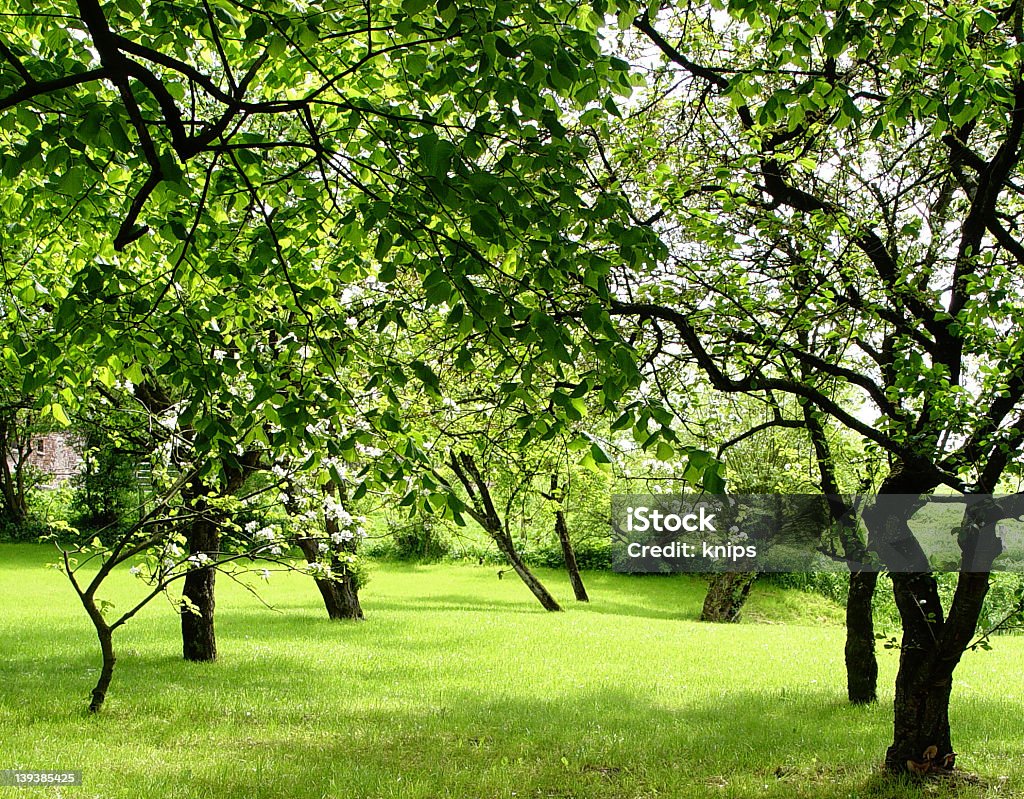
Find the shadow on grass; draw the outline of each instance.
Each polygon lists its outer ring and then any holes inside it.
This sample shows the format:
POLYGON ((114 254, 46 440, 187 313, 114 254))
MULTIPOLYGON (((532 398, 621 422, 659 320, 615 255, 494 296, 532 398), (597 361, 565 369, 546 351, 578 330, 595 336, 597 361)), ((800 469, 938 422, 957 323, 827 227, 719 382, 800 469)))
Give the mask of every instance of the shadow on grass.
POLYGON ((491 601, 481 600, 479 596, 454 594, 431 594, 427 596, 408 599, 376 599, 368 598, 363 602, 365 611, 369 615, 375 610, 405 613, 415 613, 425 610, 458 611, 487 613, 492 615, 517 614, 542 615, 548 612, 535 600, 528 596, 513 600, 502 597, 491 601))
MULTIPOLYGON (((91 790, 102 796, 121 797, 126 784, 148 796, 404 799, 532 796, 569 799, 611 799, 654 796, 804 799, 1020 796, 1002 789, 991 795, 983 782, 939 781, 921 784, 884 777, 877 769, 890 735, 891 711, 887 706, 853 707, 829 692, 795 688, 734 690, 725 675, 691 699, 684 692, 671 704, 619 684, 574 686, 571 672, 555 695, 529 696, 514 672, 477 679, 457 657, 432 665, 375 652, 368 625, 349 625, 346 655, 327 650, 319 660, 292 637, 294 624, 256 642, 258 646, 280 645, 263 659, 232 639, 234 651, 217 664, 185 664, 175 655, 123 655, 109 708, 97 719, 84 713, 85 697, 97 665, 92 656, 62 653, 0 660, 0 684, 4 684, 6 712, 30 737, 45 741, 57 760, 86 747, 91 790), (120 753, 155 752, 140 760, 120 753), (51 694, 55 700, 39 703, 38 694, 51 694), (187 784, 186 795, 171 789, 187 784)), ((1006 705, 974 698, 968 718, 954 734, 970 768, 969 720, 1006 714, 1006 705)), ((423 645, 434 632, 395 622, 381 633, 399 647, 423 645)))
POLYGON ((646 605, 612 601, 608 601, 599 597, 588 602, 572 602, 569 606, 570 610, 596 614, 661 620, 696 621, 701 613, 699 605, 690 607, 690 603, 680 603, 679 611, 654 608, 646 605))
MULTIPOLYGON (((121 774, 122 781, 158 779, 172 783, 183 768, 190 768, 189 796, 395 798, 529 796, 599 799, 640 796, 703 797, 770 797, 809 799, 957 797, 985 797, 985 784, 963 780, 920 782, 887 777, 877 770, 886 743, 887 713, 820 701, 820 697, 794 694, 782 701, 753 691, 721 696, 716 702, 670 710, 624 691, 611 688, 552 698, 489 700, 469 692, 411 709, 337 709, 328 728, 308 714, 289 719, 275 715, 273 724, 226 721, 222 715, 209 719, 217 747, 175 758, 158 774, 121 774)), ((202 740, 204 731, 192 728, 188 739, 202 740)), ((91 727, 96 735, 104 736, 103 721, 91 727)), ((110 775, 98 774, 96 780, 113 779, 113 761, 110 775)))

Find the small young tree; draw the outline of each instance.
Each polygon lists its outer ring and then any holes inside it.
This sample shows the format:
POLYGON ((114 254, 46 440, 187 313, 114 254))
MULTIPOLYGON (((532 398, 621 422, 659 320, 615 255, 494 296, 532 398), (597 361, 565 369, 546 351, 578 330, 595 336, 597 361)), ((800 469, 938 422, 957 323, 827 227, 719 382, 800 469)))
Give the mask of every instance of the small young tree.
POLYGON ((525 563, 517 550, 509 529, 508 506, 504 515, 500 513, 492 495, 488 481, 479 467, 473 453, 452 451, 449 455, 448 465, 451 471, 464 488, 467 498, 463 508, 478 523, 497 545, 516 573, 545 609, 549 611, 561 611, 562 607, 525 563))
MULTIPOLYGON (((115 633, 158 596, 165 595, 184 620, 191 616, 201 617, 204 611, 183 588, 180 598, 170 594, 174 584, 202 574, 203 584, 212 584, 209 574, 221 572, 237 580, 247 573, 257 573, 268 579, 272 569, 300 570, 320 579, 331 576, 323 563, 323 553, 337 552, 334 536, 305 534, 319 553, 315 561, 297 568, 287 554, 292 542, 284 531, 273 525, 239 527, 226 521, 241 512, 258 513, 276 505, 278 484, 264 485, 247 494, 218 494, 207 485, 201 503, 194 502, 195 486, 203 484, 196 471, 180 475, 146 505, 148 509, 129 527, 104 531, 79 545, 61 546, 60 561, 55 564, 67 577, 93 625, 100 648, 101 669, 89 703, 90 712, 100 712, 107 697, 117 661, 114 644, 115 633), (145 587, 133 605, 120 611, 101 595, 108 579, 127 568, 145 587), (195 552, 188 549, 189 535, 199 523, 215 529, 218 548, 195 552)), ((65 530, 63 536, 74 535, 74 530, 65 530)), ((204 629, 208 620, 200 619, 204 629)))

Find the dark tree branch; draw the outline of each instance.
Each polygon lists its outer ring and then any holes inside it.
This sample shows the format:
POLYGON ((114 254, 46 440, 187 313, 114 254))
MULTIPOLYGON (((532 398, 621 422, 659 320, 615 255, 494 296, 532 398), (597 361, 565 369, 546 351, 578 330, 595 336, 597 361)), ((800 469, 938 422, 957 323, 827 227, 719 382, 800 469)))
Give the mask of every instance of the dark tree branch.
POLYGON ((10 50, 4 42, 0 40, 0 55, 11 64, 22 78, 26 84, 31 85, 37 83, 34 79, 18 56, 10 50))
POLYGON ((104 67, 87 71, 40 83, 34 81, 5 97, 0 99, 0 111, 10 108, 33 98, 92 81, 108 79, 112 77, 111 70, 104 67))
POLYGON ((644 319, 659 319, 671 323, 679 333, 683 343, 716 389, 729 393, 749 393, 763 391, 778 391, 806 399, 826 413, 898 457, 935 481, 961 490, 962 483, 914 450, 862 421, 844 409, 833 399, 816 388, 794 379, 765 377, 755 373, 740 379, 734 379, 726 374, 707 350, 696 331, 683 313, 668 307, 647 303, 628 303, 614 302, 609 311, 610 315, 629 316, 644 319))

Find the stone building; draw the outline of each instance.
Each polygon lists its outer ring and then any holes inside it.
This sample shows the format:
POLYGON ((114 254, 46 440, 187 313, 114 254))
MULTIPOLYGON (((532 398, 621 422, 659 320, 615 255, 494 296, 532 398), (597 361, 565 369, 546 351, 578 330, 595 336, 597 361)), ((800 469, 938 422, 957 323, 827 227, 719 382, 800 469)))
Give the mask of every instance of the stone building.
MULTIPOLYGON (((82 471, 84 462, 80 453, 75 447, 75 437, 71 433, 51 432, 33 435, 31 439, 31 450, 27 459, 27 464, 45 475, 39 487, 46 488, 56 488, 82 471)), ((8 454, 7 459, 11 465, 11 458, 8 454)))

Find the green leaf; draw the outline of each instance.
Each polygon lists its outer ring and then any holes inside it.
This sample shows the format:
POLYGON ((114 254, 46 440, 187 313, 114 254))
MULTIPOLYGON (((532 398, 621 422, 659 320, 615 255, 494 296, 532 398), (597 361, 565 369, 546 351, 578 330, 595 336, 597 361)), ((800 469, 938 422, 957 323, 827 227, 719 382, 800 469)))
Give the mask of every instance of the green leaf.
POLYGON ((489 240, 494 240, 499 237, 501 230, 499 220, 491 210, 481 205, 476 207, 472 210, 470 220, 472 229, 474 233, 482 238, 489 240))
POLYGON ((393 245, 393 238, 390 232, 386 228, 380 232, 374 252, 374 257, 381 262, 391 249, 393 245))
POLYGON ((708 493, 715 494, 722 494, 725 490, 726 482, 720 471, 720 466, 716 465, 704 470, 702 481, 703 487, 708 493))
POLYGON ((612 459, 598 442, 593 441, 590 448, 590 453, 592 457, 597 464, 612 464, 612 459))
POLYGON ((436 392, 440 391, 440 380, 438 376, 431 367, 431 366, 420 360, 414 360, 411 364, 411 368, 419 380, 426 386, 436 392))
POLYGON ((557 88, 567 88, 577 81, 579 77, 579 73, 577 65, 567 52, 563 50, 559 50, 555 56, 553 67, 552 79, 557 88))
POLYGON ((246 29, 245 39, 247 43, 252 43, 266 36, 268 29, 265 20, 260 16, 254 16, 246 29))
POLYGON ((503 56, 509 59, 519 58, 520 52, 515 48, 505 39, 499 36, 495 38, 495 49, 503 56))
POLYGON ((428 7, 433 5, 433 0, 403 0, 402 5, 403 11, 410 17, 415 17, 428 7))
POLYGON ((429 175, 439 178, 445 177, 451 167, 455 153, 454 147, 448 142, 440 139, 432 133, 421 136, 417 142, 417 146, 420 160, 429 175))
POLYGON ((50 406, 50 412, 52 416, 57 422, 66 427, 72 424, 63 407, 60 403, 52 403, 50 406))
POLYGON ((975 16, 975 22, 983 33, 988 34, 998 23, 998 18, 986 9, 980 9, 975 16))

